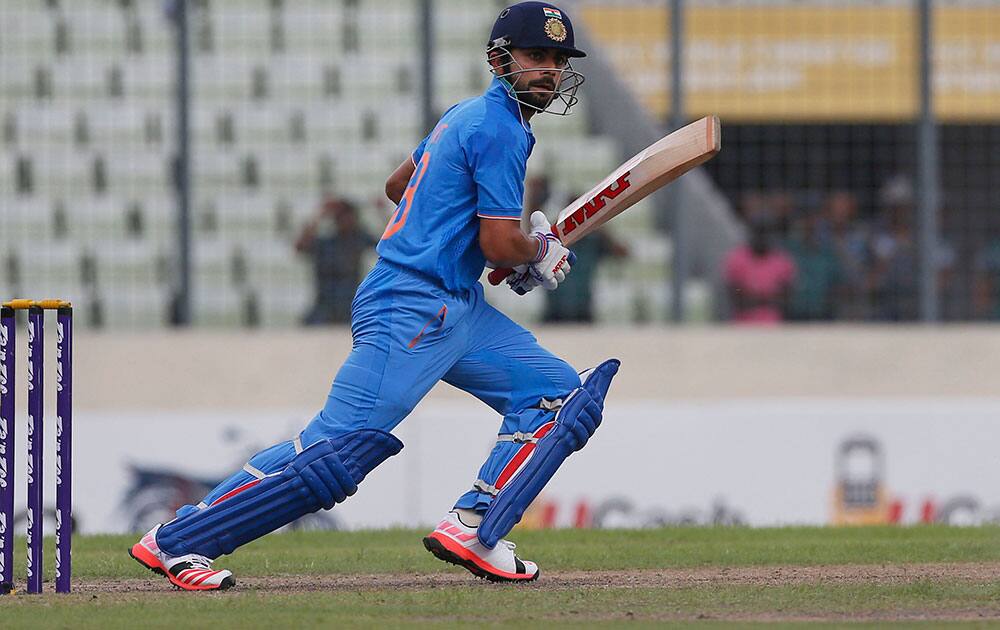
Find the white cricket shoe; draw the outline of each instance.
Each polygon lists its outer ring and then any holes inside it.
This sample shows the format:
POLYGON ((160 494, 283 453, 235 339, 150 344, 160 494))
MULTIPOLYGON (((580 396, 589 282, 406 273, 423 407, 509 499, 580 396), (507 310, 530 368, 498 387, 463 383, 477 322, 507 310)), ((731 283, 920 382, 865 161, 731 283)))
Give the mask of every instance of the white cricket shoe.
POLYGON ((450 511, 433 532, 423 539, 424 547, 441 560, 464 567, 477 576, 495 582, 528 582, 538 578, 539 570, 536 564, 528 561, 523 561, 514 554, 515 544, 501 539, 491 551, 478 540, 476 528, 465 525, 455 511, 450 511))
POLYGON ((196 554, 189 554, 181 556, 171 556, 158 548, 156 541, 156 532, 162 525, 157 525, 147 533, 129 551, 130 556, 145 567, 165 577, 178 588, 191 591, 224 590, 236 585, 236 581, 229 570, 215 570, 211 568, 212 560, 204 556, 196 554))

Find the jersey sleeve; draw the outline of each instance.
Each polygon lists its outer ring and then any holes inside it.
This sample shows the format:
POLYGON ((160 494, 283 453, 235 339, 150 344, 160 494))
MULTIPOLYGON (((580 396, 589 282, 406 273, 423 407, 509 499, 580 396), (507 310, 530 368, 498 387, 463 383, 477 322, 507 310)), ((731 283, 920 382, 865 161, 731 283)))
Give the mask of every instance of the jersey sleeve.
POLYGON ((520 220, 522 212, 527 155, 525 148, 521 142, 509 137, 503 128, 486 125, 478 129, 469 136, 468 145, 469 160, 478 195, 477 214, 480 218, 507 219, 520 220))
POLYGON ((424 138, 417 147, 411 154, 411 161, 415 167, 420 161, 422 157, 429 138, 429 135, 424 137, 424 138))

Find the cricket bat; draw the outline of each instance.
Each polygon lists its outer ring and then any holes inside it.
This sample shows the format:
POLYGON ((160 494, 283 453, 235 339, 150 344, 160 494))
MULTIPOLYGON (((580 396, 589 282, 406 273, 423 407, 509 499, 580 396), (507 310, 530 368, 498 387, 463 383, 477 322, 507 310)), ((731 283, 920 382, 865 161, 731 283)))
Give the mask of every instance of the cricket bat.
MULTIPOLYGON (((560 212, 553 231, 567 248, 652 193, 715 156, 721 148, 721 130, 718 116, 708 116, 673 132, 648 147, 627 161, 592 189, 575 200, 560 212)), ((494 269, 489 275, 490 284, 497 285, 513 272, 511 268, 494 269)))

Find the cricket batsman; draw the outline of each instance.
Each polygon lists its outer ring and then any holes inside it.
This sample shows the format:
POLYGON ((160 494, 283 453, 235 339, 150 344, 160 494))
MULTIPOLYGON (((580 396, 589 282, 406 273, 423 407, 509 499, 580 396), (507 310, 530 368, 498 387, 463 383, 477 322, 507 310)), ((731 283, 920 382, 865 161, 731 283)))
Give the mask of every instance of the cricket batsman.
POLYGON ((484 94, 453 106, 386 182, 386 194, 397 206, 377 248, 379 259, 358 290, 352 306, 353 349, 336 376, 324 407, 296 437, 261 451, 197 504, 182 507, 173 521, 153 527, 129 552, 137 561, 186 591, 225 589, 236 584, 231 571, 212 569, 212 561, 311 512, 331 508, 353 494, 365 476, 404 446, 391 432, 440 379, 473 395, 504 416, 496 444, 468 490, 422 542, 432 554, 492 581, 534 581, 540 574, 536 564, 519 558, 505 537, 568 456, 583 447, 601 422, 605 396, 620 363, 613 358, 582 374, 540 346, 533 335, 487 303, 479 280, 486 265, 514 268, 506 283, 520 295, 540 286, 554 291, 570 271, 574 255, 564 247, 541 212, 531 214, 529 235, 520 228, 527 160, 535 142, 529 122, 538 113, 568 114, 583 78, 569 62, 586 54, 575 47, 573 26, 566 12, 545 2, 522 2, 502 10, 494 25, 485 55, 494 78, 484 94))

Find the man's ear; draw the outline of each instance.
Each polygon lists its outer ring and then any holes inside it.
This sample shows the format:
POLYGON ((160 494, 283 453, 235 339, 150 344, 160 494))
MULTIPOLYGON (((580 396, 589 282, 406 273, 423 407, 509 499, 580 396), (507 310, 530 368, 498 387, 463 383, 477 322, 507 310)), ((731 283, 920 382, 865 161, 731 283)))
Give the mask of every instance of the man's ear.
POLYGON ((498 50, 491 50, 488 54, 488 64, 495 70, 502 70, 501 58, 505 55, 498 50))

